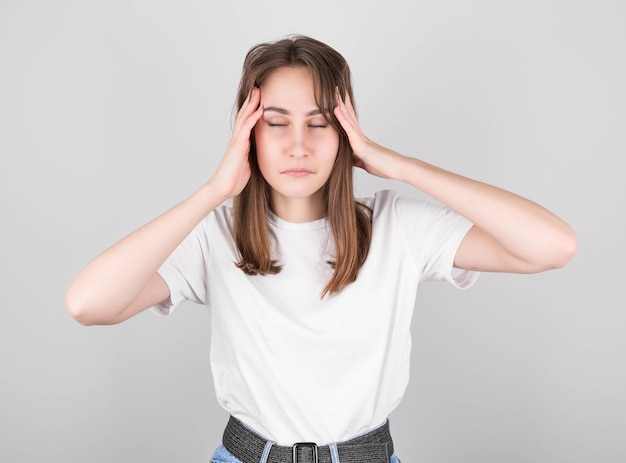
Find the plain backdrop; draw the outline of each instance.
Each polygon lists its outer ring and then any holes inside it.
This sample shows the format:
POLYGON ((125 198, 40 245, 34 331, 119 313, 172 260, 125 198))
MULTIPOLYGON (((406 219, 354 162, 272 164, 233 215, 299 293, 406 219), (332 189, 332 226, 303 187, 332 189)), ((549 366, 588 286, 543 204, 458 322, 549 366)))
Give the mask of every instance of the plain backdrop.
MULTIPOLYGON (((0 0, 0 264, 2 297, 0 333, 0 462, 207 463, 228 418, 216 402, 209 365, 209 311, 189 302, 167 319, 146 312, 118 326, 84 328, 67 315, 63 293, 80 268, 103 249, 186 197, 211 176, 229 139, 232 110, 243 58, 251 45, 295 33, 309 34, 337 48, 351 63, 358 111, 365 134, 381 144, 467 176, 517 192, 549 208, 575 227, 581 245, 569 267, 536 275, 484 274, 474 287, 463 292, 441 282, 422 285, 414 315, 411 381, 403 402, 390 418, 398 455, 407 463, 626 462, 626 323, 623 266, 625 256, 626 58, 626 4, 619 0, 429 1, 140 1, 0 0)), ((423 197, 419 191, 357 173, 357 195, 368 195, 381 188, 394 188, 409 196, 423 197)))

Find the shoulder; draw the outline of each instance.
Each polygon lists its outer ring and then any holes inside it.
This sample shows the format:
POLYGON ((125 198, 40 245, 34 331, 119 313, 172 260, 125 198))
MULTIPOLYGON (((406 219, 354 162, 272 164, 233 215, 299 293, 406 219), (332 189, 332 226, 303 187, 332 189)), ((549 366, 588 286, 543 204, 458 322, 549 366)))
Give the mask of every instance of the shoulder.
POLYGON ((373 196, 361 198, 357 198, 357 202, 368 206, 373 212, 374 217, 384 216, 390 214, 397 216, 409 215, 414 216, 417 214, 425 213, 430 209, 440 209, 437 205, 423 200, 401 195, 397 191, 389 189, 376 191, 373 196))
POLYGON ((232 221, 233 213, 234 210, 233 205, 233 199, 228 199, 220 205, 213 210, 207 217, 207 219, 214 218, 217 220, 225 220, 232 221))
POLYGON ((397 192, 389 189, 381 190, 375 192, 373 196, 365 197, 357 197, 356 200, 359 203, 365 205, 374 210, 389 207, 394 204, 397 198, 399 197, 397 192))
POLYGON ((201 220, 195 229, 195 232, 207 236, 219 235, 232 236, 233 219, 233 208, 232 201, 228 200, 217 207, 201 220))

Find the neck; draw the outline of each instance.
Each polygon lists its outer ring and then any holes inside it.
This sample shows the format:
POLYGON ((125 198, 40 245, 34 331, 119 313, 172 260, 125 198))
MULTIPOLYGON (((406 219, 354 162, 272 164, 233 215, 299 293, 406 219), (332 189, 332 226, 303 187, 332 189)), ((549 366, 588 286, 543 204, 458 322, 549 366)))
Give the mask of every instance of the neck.
POLYGON ((299 198, 289 198, 272 191, 272 212, 281 219, 293 223, 303 223, 310 222, 321 219, 325 216, 325 209, 322 197, 322 189, 310 197, 299 198))

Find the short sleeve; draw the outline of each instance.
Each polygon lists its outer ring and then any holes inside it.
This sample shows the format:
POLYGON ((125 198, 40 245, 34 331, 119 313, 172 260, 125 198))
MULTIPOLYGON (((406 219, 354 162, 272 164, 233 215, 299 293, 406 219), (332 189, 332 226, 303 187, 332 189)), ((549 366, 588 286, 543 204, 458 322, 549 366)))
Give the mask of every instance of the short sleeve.
POLYGON ((170 293, 170 297, 161 303, 151 307, 152 311, 160 315, 168 315, 181 303, 188 300, 201 304, 206 304, 208 297, 207 273, 209 254, 207 231, 207 219, 205 219, 188 235, 167 259, 158 271, 168 286, 170 293))
POLYGON ((420 280, 425 281, 445 280, 457 287, 462 289, 470 287, 479 278, 479 272, 455 268, 453 264, 457 249, 465 236, 473 225, 469 220, 448 208, 437 204, 404 197, 396 197, 394 204, 395 212, 407 244, 414 258, 421 276, 420 280))

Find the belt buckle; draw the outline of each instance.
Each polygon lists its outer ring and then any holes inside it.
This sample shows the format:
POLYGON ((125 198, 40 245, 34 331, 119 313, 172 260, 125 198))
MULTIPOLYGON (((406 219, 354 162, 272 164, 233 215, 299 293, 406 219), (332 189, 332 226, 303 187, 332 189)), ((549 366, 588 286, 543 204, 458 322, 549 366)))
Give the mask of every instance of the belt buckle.
POLYGON ((298 463, 298 449, 303 448, 310 448, 311 450, 313 463, 319 463, 318 456, 318 447, 316 443, 310 442, 301 442, 299 443, 295 443, 292 448, 293 450, 293 463, 298 463))

